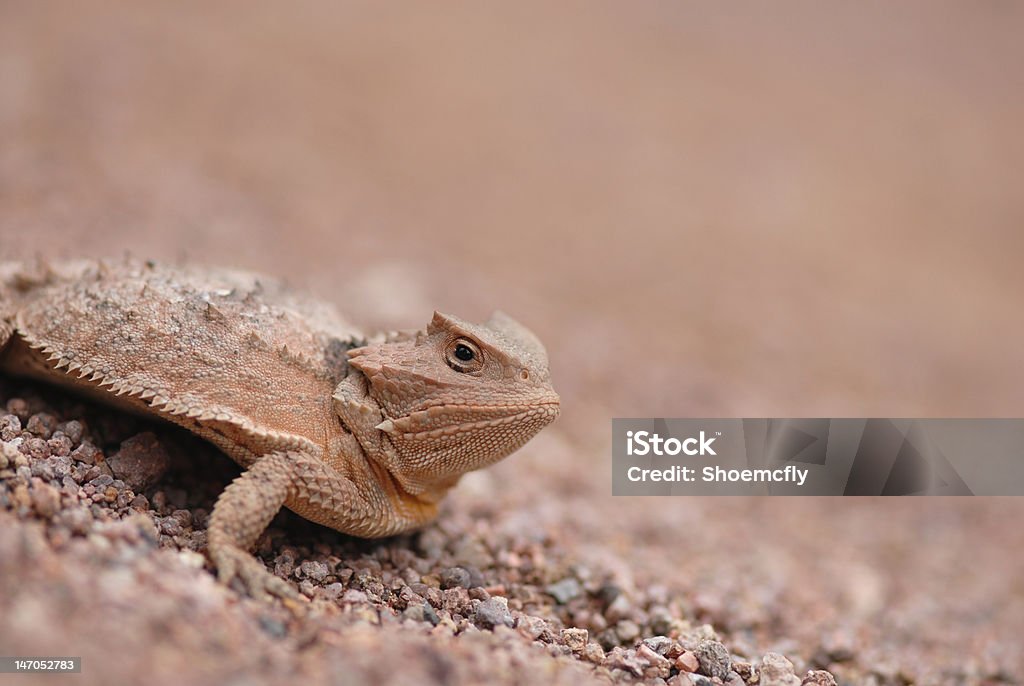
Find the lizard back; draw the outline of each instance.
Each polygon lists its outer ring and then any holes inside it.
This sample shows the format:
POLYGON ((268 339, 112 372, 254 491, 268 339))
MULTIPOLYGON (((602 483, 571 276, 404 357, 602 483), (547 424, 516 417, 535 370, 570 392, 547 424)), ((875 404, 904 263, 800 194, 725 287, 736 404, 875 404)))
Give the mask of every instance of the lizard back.
POLYGON ((338 316, 331 306, 311 299, 295 297, 277 283, 232 270, 193 270, 127 261, 119 263, 78 263, 47 268, 35 275, 4 265, 0 270, 0 334, 0 349, 13 330, 15 341, 0 354, 0 366, 9 372, 25 374, 115 396, 145 412, 160 415, 209 438, 242 464, 273 449, 305 449, 321 455, 340 430, 330 396, 347 371, 345 351, 362 340, 361 334, 338 316))

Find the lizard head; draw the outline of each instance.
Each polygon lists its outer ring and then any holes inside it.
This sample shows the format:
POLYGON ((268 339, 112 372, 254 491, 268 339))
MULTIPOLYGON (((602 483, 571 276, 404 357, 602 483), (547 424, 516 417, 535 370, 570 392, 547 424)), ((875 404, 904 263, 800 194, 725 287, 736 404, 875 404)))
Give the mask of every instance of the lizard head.
POLYGON ((476 325, 436 311, 428 327, 405 339, 349 350, 349 364, 366 376, 371 394, 383 410, 384 420, 377 427, 394 448, 386 465, 407 490, 414 493, 453 480, 467 472, 488 466, 512 453, 559 415, 559 397, 552 387, 545 348, 533 333, 507 315, 497 312, 485 323, 476 325))

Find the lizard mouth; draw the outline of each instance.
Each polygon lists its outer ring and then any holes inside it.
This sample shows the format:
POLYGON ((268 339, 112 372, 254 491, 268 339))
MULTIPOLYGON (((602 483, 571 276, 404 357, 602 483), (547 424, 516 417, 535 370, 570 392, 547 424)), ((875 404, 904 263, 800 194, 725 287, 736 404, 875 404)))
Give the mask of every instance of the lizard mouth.
POLYGON ((455 441, 504 427, 523 427, 515 433, 526 432, 532 435, 556 419, 560 413, 560 403, 556 400, 548 400, 527 405, 498 405, 492 406, 460 405, 435 405, 399 418, 385 420, 375 427, 395 438, 410 441, 436 440, 443 441, 455 441))

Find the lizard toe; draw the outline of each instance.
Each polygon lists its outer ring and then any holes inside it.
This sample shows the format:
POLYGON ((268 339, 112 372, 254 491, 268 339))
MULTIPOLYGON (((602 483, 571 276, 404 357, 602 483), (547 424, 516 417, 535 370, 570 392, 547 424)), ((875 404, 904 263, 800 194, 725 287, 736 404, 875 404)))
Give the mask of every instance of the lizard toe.
POLYGON ((291 584, 268 571, 261 562, 248 553, 234 546, 222 546, 210 555, 217 569, 219 581, 229 587, 241 586, 240 591, 256 600, 265 601, 271 596, 287 601, 297 602, 305 599, 291 584), (235 584, 236 579, 239 584, 235 584))

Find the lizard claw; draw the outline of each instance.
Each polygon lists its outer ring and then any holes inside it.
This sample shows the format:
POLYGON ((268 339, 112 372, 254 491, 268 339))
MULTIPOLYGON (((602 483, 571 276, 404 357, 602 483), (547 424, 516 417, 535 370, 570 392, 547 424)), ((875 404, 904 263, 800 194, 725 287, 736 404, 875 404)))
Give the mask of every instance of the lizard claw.
POLYGON ((227 586, 233 586, 236 579, 240 582, 243 592, 258 601, 268 601, 271 595, 285 601, 300 602, 306 600, 293 586, 283 579, 271 573, 252 555, 234 546, 218 546, 216 550, 211 550, 210 554, 218 573, 218 581, 227 586))

